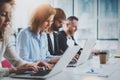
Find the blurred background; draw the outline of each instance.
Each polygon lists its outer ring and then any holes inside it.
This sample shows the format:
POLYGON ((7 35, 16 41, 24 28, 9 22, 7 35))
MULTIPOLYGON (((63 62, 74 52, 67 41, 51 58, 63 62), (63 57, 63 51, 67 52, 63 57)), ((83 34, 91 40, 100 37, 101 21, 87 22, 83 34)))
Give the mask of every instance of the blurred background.
POLYGON ((62 8, 65 12, 67 17, 74 15, 75 16, 79 18, 79 23, 78 30, 75 35, 76 40, 81 46, 84 44, 80 43, 84 41, 83 40, 88 38, 92 36, 92 37, 96 38, 97 41, 95 42, 97 43, 95 47, 97 49, 105 49, 114 50, 118 48, 120 43, 120 7, 120 0, 16 0, 16 4, 14 9, 15 9, 13 16, 13 27, 15 27, 15 31, 18 32, 18 28, 23 28, 28 27, 28 22, 29 24, 30 17, 32 14, 34 10, 37 6, 41 4, 48 3, 52 5, 53 7, 57 7, 62 8))

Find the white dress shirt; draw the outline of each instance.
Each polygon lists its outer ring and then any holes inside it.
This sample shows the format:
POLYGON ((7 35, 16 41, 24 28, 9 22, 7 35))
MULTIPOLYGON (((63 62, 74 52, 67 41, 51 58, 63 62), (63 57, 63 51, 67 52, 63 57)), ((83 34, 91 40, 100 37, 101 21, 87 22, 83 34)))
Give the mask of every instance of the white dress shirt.
POLYGON ((70 48, 70 46, 74 46, 74 41, 69 35, 67 38, 67 44, 70 48))

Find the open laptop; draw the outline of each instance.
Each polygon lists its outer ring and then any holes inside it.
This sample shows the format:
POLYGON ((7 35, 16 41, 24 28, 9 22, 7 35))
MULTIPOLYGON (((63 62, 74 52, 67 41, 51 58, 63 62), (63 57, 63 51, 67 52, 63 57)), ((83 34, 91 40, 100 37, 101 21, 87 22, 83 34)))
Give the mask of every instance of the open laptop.
POLYGON ((80 65, 86 62, 88 59, 94 46, 95 46, 96 40, 95 38, 90 38, 88 39, 87 39, 85 43, 82 51, 76 63, 74 63, 70 64, 72 63, 68 64, 67 68, 68 67, 75 67, 80 65))
POLYGON ((30 74, 25 74, 27 75, 23 74, 19 75, 15 74, 10 75, 10 77, 15 78, 19 78, 32 79, 40 79, 44 78, 42 79, 47 78, 54 76, 59 73, 63 71, 62 70, 66 68, 66 67, 75 55, 78 51, 80 48, 80 46, 70 46, 72 47, 68 47, 67 49, 61 57, 59 61, 57 62, 53 68, 47 75, 41 76, 34 76, 30 74))

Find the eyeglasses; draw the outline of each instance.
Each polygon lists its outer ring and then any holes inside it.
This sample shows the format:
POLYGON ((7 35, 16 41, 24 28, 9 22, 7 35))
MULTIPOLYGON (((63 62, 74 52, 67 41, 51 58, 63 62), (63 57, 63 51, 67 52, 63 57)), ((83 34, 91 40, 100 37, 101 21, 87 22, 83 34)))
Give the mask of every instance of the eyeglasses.
POLYGON ((0 12, 0 16, 2 16, 7 17, 7 16, 11 17, 11 13, 5 12, 0 12))
POLYGON ((65 24, 65 21, 61 20, 56 20, 61 24, 65 24))

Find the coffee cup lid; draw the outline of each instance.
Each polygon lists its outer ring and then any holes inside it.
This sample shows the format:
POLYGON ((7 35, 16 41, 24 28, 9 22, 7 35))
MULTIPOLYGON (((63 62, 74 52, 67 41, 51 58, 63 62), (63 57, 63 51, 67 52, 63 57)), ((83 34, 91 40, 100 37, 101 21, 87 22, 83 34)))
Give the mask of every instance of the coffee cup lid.
POLYGON ((106 51, 102 51, 102 52, 99 53, 101 54, 107 54, 107 52, 106 51))

